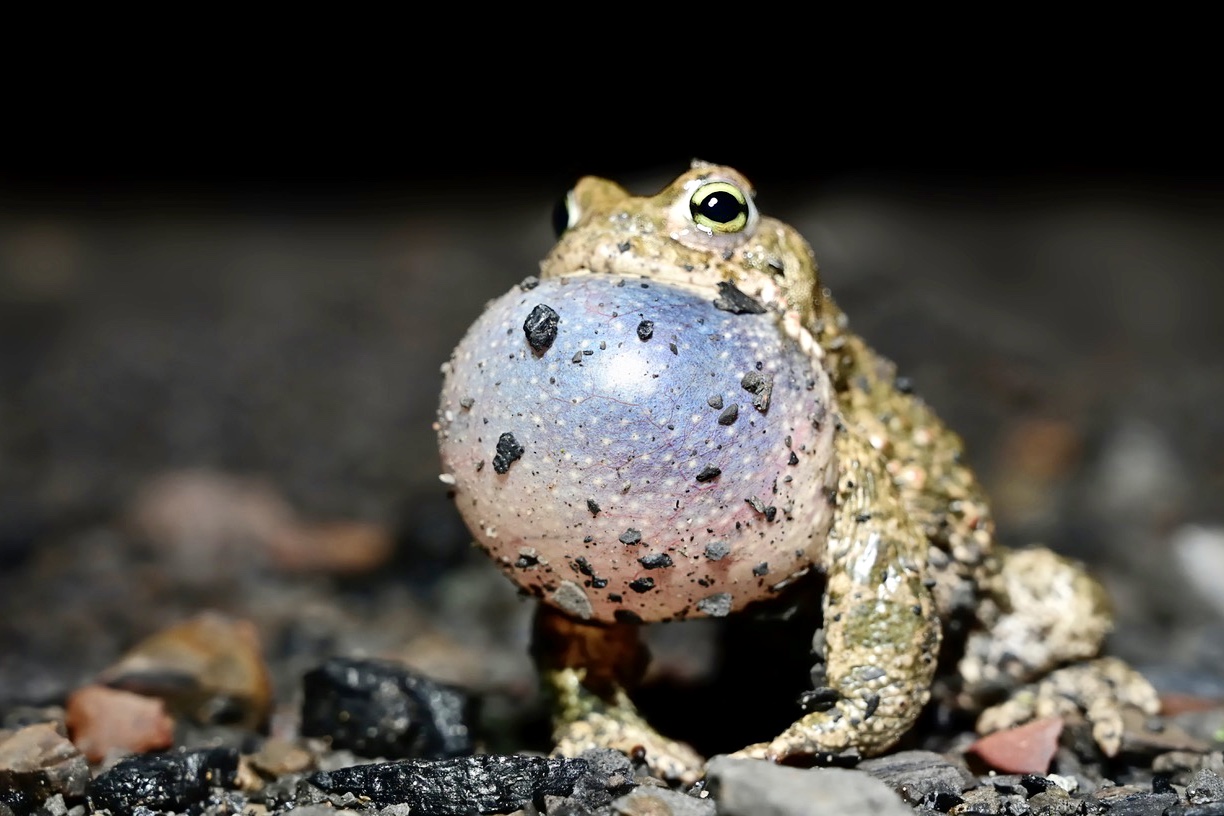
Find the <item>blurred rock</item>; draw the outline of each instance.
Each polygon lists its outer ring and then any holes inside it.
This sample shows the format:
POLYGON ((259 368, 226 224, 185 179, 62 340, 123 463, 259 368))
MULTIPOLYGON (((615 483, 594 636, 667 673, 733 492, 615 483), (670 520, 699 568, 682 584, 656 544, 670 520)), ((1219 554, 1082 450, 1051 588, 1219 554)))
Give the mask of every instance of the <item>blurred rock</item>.
POLYGON ((271 738, 266 740, 257 752, 246 758, 254 769, 271 778, 286 774, 299 774, 311 769, 314 764, 314 757, 307 751, 283 739, 271 738))
POLYGON ((1185 525, 1174 531, 1169 538, 1169 544, 1187 582, 1220 616, 1224 618, 1224 527, 1213 527, 1197 525, 1185 525))
POLYGON ((999 444, 997 472, 993 475, 991 497, 996 518, 1005 526, 1048 524, 1058 509, 1058 483, 1068 477, 1081 462, 1083 443, 1078 430, 1064 419, 1025 417, 1011 423, 999 444))
POLYGON ((718 807, 713 799, 696 797, 665 788, 648 788, 642 787, 614 800, 611 805, 612 813, 618 816, 714 816, 718 807))
POLYGON ((1161 714, 1167 717, 1172 717, 1188 713, 1199 713, 1224 708, 1224 700, 1216 698, 1180 693, 1164 693, 1160 694, 1161 714))
POLYGON ((1101 513, 1125 520, 1141 519, 1148 522, 1162 514, 1166 514, 1179 505, 1186 491, 1188 478, 1183 465, 1177 458, 1165 429, 1137 420, 1129 419, 1113 430, 1099 455, 1093 480, 1095 503, 1101 513))
POLYGON ((1131 708, 1122 709, 1122 730, 1121 750, 1133 755, 1148 756, 1172 752, 1189 752, 1206 753, 1210 747, 1209 743, 1197 737, 1181 727, 1175 718, 1150 717, 1139 711, 1131 708))
POLYGON ((189 470, 164 474, 145 485, 134 498, 128 512, 129 524, 136 533, 149 541, 181 580, 189 584, 207 584, 266 566, 269 560, 268 551, 273 541, 296 523, 294 511, 274 487, 262 481, 206 470, 189 470))
POLYGON ((146 484, 133 500, 128 516, 131 528, 165 555, 176 576, 188 585, 209 584, 228 579, 240 579, 270 567, 292 573, 312 572, 346 574, 367 572, 387 562, 394 552, 394 542, 387 528, 359 521, 303 522, 282 494, 264 480, 200 469, 167 473, 146 484))
POLYGON ((726 816, 803 816, 814 813, 835 813, 844 816, 912 816, 913 812, 887 784, 866 773, 840 768, 797 769, 779 766, 766 761, 719 756, 712 758, 706 767, 710 793, 718 800, 718 814, 726 816))
POLYGON ((1028 774, 1045 774, 1058 748, 1058 740, 1064 724, 1060 717, 1045 717, 1016 727, 995 732, 980 738, 969 747, 968 753, 977 757, 990 767, 1005 773, 1028 774))
POLYGON ((269 544, 270 554, 276 567, 281 570, 293 573, 321 573, 343 575, 367 573, 387 563, 395 551, 395 543, 389 530, 379 525, 356 521, 332 521, 319 523, 290 525, 281 529, 269 544))
POLYGON ((124 760, 100 775, 88 787, 88 799, 92 809, 107 808, 116 816, 134 813, 138 807, 156 811, 182 811, 204 800, 214 788, 232 788, 236 781, 238 766, 238 752, 227 749, 204 749, 133 757, 124 760))
POLYGON ((91 762, 98 763, 112 756, 163 750, 172 747, 174 738, 174 720, 166 713, 165 704, 161 699, 103 686, 91 685, 77 690, 67 699, 67 726, 73 742, 91 762))
POLYGON ((65 718, 65 710, 59 706, 15 706, 4 711, 0 719, 0 731, 11 731, 20 729, 30 725, 42 723, 49 723, 55 726, 57 730, 66 734, 66 730, 63 726, 65 718))
POLYGON ((258 729, 266 720, 271 706, 271 689, 268 671, 263 661, 258 633, 252 623, 213 612, 205 612, 186 621, 158 632, 136 645, 115 664, 98 675, 98 682, 113 687, 162 698, 172 711, 200 724, 227 723, 258 729))
POLYGON ((438 683, 392 662, 334 658, 303 676, 302 735, 330 737, 333 746, 352 750, 360 755, 370 757, 442 759, 470 754, 474 748, 469 725, 473 701, 463 690, 438 683))
POLYGON ((0 735, 0 804, 6 805, 19 813, 27 812, 55 794, 75 799, 83 794, 89 778, 89 768, 86 759, 68 739, 57 731, 53 724, 43 723, 25 727, 5 737, 0 735))

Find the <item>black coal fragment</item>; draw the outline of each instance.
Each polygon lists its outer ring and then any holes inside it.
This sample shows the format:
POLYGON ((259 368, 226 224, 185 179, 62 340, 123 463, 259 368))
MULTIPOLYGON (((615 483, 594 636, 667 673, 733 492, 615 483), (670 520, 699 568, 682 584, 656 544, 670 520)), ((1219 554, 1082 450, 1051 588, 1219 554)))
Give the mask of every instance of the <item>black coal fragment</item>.
POLYGON ((520 459, 525 450, 517 441, 512 433, 507 432, 500 435, 496 447, 495 455, 493 459, 493 466, 496 473, 501 474, 507 473, 512 463, 520 459))
POLYGON ((644 556, 638 559, 639 563, 646 569, 655 569, 673 566, 673 561, 670 556, 665 553, 656 553, 644 556))
POLYGON ((760 412, 764 413, 768 411, 772 394, 773 382, 772 376, 755 371, 750 371, 741 379, 741 387, 753 395, 753 404, 760 412))
POLYGON ((644 593, 654 588, 655 582, 653 578, 649 577, 640 577, 629 583, 630 588, 636 592, 640 593, 644 593))
POLYGON ((705 548, 705 556, 710 560, 716 561, 720 560, 730 552, 730 547, 728 542, 724 541, 714 541, 707 544, 705 548))
POLYGON ((624 544, 629 545, 634 545, 640 543, 642 539, 640 530, 633 528, 629 528, 619 536, 619 541, 624 544))
POLYGON ((748 295, 728 281, 718 282, 719 295, 713 302, 714 307, 735 314, 761 314, 766 311, 766 307, 756 299, 748 295))
POLYGON ((730 426, 735 422, 738 416, 738 404, 732 403, 721 412, 717 420, 718 424, 725 426, 730 426))
POLYGON ((182 811, 207 799, 213 787, 234 789, 237 783, 238 751, 231 748, 213 748, 134 756, 121 761, 92 781, 88 788, 87 797, 92 810, 107 809, 116 816, 125 816, 142 807, 155 811, 182 811))
POLYGON ((697 482, 707 482, 712 480, 721 475, 721 469, 715 466, 707 465, 695 476, 697 482))
POLYGON ((557 335, 559 316, 555 310, 544 304, 538 304, 529 314, 524 323, 523 328, 528 342, 537 355, 541 355, 552 345, 557 335))
POLYGON ((586 501, 587 509, 594 515, 598 515, 601 509, 599 504, 593 499, 588 498, 586 501))
POLYGON ((326 792, 336 794, 351 793, 380 807, 401 804, 409 805, 414 816, 468 816, 472 814, 497 814, 513 812, 547 795, 566 796, 573 794, 576 783, 591 770, 587 760, 517 755, 480 755, 439 761, 411 760, 357 766, 313 774, 307 781, 326 792))
POLYGON ((361 756, 374 757, 442 759, 472 754, 473 744, 469 727, 473 706, 470 696, 462 690, 417 674, 398 664, 386 661, 333 658, 305 675, 301 730, 303 735, 330 737, 333 747, 348 749, 361 756))
POLYGON ((643 319, 639 324, 636 331, 640 340, 644 342, 649 340, 653 335, 654 324, 653 321, 643 319))

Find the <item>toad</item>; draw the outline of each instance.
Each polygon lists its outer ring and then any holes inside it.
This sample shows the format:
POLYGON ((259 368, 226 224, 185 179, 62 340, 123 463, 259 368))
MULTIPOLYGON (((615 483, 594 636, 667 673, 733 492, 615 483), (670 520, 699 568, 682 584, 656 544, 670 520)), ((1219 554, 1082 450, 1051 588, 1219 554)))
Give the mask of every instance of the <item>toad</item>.
POLYGON ((445 481, 476 540, 523 590, 539 598, 534 646, 544 684, 555 701, 555 749, 566 756, 602 746, 639 754, 663 778, 696 779, 704 761, 690 746, 659 734, 636 709, 630 695, 646 664, 638 629, 651 622, 752 612, 798 592, 819 594, 822 622, 811 641, 814 687, 796 706, 794 723, 771 740, 744 748, 741 754, 778 760, 879 755, 907 734, 930 699, 979 713, 979 730, 996 730, 1048 713, 1084 713, 1105 753, 1120 749, 1123 709, 1157 710, 1156 694, 1142 677, 1117 660, 1097 657, 1112 622, 1103 590, 1080 566, 1046 549, 1006 550, 997 544, 988 501, 962 456, 962 442, 896 374, 895 367, 857 336, 821 281, 811 248, 792 227, 758 213, 750 183, 735 169, 697 162, 654 197, 636 197, 603 178, 582 178, 557 212, 558 242, 534 276, 490 303, 446 362, 437 426, 445 481))

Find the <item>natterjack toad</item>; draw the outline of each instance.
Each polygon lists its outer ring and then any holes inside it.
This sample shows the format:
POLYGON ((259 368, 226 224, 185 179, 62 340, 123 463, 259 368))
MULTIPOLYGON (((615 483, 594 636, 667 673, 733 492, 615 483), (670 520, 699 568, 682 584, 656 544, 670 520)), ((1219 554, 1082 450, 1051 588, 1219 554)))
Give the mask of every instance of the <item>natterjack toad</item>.
MULTIPOLYGON (((1094 658, 1111 624, 1101 588, 1075 565, 1043 549, 1010 553, 995 545, 990 511, 977 481, 961 459, 961 443, 922 401, 896 382, 894 367, 857 337, 819 280, 812 251, 793 228, 757 213, 749 183, 731 168, 698 163, 654 197, 633 197, 612 182, 586 177, 568 194, 558 243, 533 277, 489 305, 447 362, 438 426, 445 481, 453 484, 456 505, 478 541, 520 587, 541 599, 535 644, 544 680, 557 701, 557 750, 570 755, 591 747, 640 748, 657 774, 692 779, 702 761, 689 747, 660 736, 638 714, 627 694, 644 668, 636 627, 645 622, 729 614, 776 598, 800 580, 823 595, 823 625, 815 638, 817 688, 805 697, 808 712, 772 741, 744 749, 747 754, 772 758, 882 752, 908 730, 935 690, 945 702, 977 710, 1067 663, 1094 658), (943 645, 942 663, 957 670, 937 681, 944 622, 956 619, 958 634, 943 645)), ((1119 748, 1122 706, 1154 711, 1155 695, 1142 677, 1110 660, 1063 675, 1095 697, 1082 703, 1106 752, 1119 748)), ((1031 693, 989 709, 981 722, 996 729, 1051 710, 1031 693)), ((1047 682, 1063 703, 1076 692, 1047 682)))

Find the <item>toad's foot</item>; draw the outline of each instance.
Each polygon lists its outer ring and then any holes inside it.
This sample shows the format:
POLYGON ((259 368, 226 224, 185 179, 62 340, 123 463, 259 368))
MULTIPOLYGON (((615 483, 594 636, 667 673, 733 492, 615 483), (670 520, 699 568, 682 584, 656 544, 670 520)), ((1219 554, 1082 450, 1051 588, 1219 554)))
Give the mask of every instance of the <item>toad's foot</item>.
POLYGON ((1108 757, 1116 756, 1122 745, 1125 711, 1130 708, 1149 716, 1157 714, 1160 706, 1157 692, 1145 678, 1124 662, 1115 658, 1101 658, 1054 671, 1038 682, 1019 689, 1005 702, 987 709, 978 718, 976 729, 981 735, 1016 726, 1037 718, 1052 716, 1076 719, 1082 716, 1091 724, 1094 739, 1108 757))
POLYGON ((959 706, 971 710, 981 709, 981 701, 1001 699, 1003 695, 1060 667, 1096 657, 1113 623, 1105 590, 1079 564, 1043 548, 1021 550, 999 550, 1000 572, 987 585, 988 593, 978 610, 981 628, 970 636, 958 668, 963 684, 959 706))
POLYGON ((686 744, 664 737, 651 728, 637 711, 622 689, 616 689, 608 701, 596 695, 583 685, 585 671, 571 668, 547 672, 544 678, 557 703, 558 714, 553 735, 555 743, 554 755, 572 757, 594 748, 612 748, 631 756, 642 755, 652 776, 689 784, 696 782, 703 773, 704 759, 686 744))
POLYGON ((927 542, 921 530, 907 517, 879 455, 865 437, 848 428, 835 437, 840 465, 837 511, 826 549, 827 586, 824 603, 824 630, 815 637, 816 652, 824 654, 825 664, 813 672, 826 680, 803 701, 809 712, 771 742, 745 749, 745 754, 778 761, 794 755, 878 754, 890 748, 912 725, 929 698, 941 636, 934 598, 923 580, 927 542))

